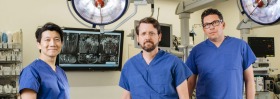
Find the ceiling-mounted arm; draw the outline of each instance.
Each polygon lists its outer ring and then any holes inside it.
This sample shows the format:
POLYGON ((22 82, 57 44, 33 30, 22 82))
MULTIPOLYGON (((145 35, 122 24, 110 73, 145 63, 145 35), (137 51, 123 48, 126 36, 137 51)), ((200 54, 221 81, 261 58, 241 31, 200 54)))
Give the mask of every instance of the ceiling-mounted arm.
MULTIPOLYGON (((138 7, 138 5, 142 5, 153 4, 151 6, 152 10, 152 14, 153 16, 153 12, 154 8, 153 10, 154 4, 154 0, 132 0, 134 4, 134 12, 129 16, 125 19, 112 29, 110 30, 106 30, 103 32, 100 33, 115 31, 113 30, 115 30, 120 27, 120 26, 126 22, 135 15, 136 15, 138 7)), ((104 29, 104 25, 102 25, 103 27, 104 29)))
POLYGON ((178 5, 176 10, 176 14, 182 13, 185 12, 191 13, 202 9, 212 5, 216 4, 220 2, 229 1, 227 0, 183 0, 185 1, 181 1, 178 5))
POLYGON ((236 29, 239 30, 246 29, 250 29, 255 28, 262 27, 265 25, 261 25, 254 22, 250 19, 247 17, 245 17, 238 25, 236 29))

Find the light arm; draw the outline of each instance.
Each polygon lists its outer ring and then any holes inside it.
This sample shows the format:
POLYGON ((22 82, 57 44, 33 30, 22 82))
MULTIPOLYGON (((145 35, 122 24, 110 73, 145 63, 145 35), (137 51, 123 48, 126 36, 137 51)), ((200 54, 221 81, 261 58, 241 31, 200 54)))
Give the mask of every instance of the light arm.
POLYGON ((254 75, 252 66, 249 66, 244 72, 244 77, 246 92, 246 99, 255 99, 255 88, 254 75))
POLYGON ((36 99, 37 97, 37 93, 34 91, 30 89, 24 89, 22 90, 20 95, 21 99, 36 99))
POLYGON ((188 78, 188 82, 186 83, 188 83, 188 87, 189 97, 192 97, 192 94, 194 90, 196 85, 197 75, 194 74, 192 75, 188 78))
POLYGON ((186 79, 185 81, 184 81, 178 86, 176 88, 179 98, 180 99, 189 99, 188 90, 188 84, 186 79))
POLYGON ((126 90, 124 90, 123 94, 121 99, 131 99, 130 92, 126 90))

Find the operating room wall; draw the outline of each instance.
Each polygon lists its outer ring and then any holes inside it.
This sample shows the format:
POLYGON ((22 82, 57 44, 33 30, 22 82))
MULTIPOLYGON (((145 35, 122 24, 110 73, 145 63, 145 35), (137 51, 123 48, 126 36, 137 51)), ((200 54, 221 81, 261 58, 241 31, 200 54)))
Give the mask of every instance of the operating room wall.
MULTIPOLYGON (((67 8, 66 1, 68 0, 0 0, 0 31, 19 31, 21 28, 23 32, 23 65, 24 67, 33 61, 39 55, 34 34, 37 27, 42 25, 47 22, 53 22, 61 26, 68 27, 87 28, 80 24, 72 17, 67 8)), ((79 71, 71 72, 67 71, 66 73, 68 77, 70 85, 70 95, 72 99, 119 99, 122 93, 122 89, 118 85, 120 71, 79 71)), ((176 7, 180 0, 155 0, 155 12, 153 16, 157 18, 158 9, 159 7, 159 15, 158 20, 162 23, 167 23, 173 25, 173 32, 175 36, 180 36, 180 25, 179 16, 175 15, 175 11, 176 7)), ((134 44, 130 37, 126 37, 131 31, 134 27, 134 20, 138 20, 142 18, 150 15, 150 5, 145 6, 139 6, 137 13, 134 17, 127 22, 122 25, 118 30, 124 30, 125 32, 124 38, 123 57, 123 63, 129 58, 138 53, 139 53, 140 49, 134 48, 134 44)), ((230 0, 228 1, 211 6, 211 7, 219 9, 224 15, 224 18, 226 23, 225 34, 236 37, 240 37, 240 32, 236 28, 237 24, 241 21, 240 17, 234 17, 240 14, 236 5, 236 0, 230 0)), ((262 28, 252 30, 252 35, 261 36, 273 36, 278 38, 275 38, 276 57, 270 58, 271 65, 279 68, 279 61, 276 59, 279 59, 279 34, 280 29, 275 26, 270 27, 262 28)), ((203 10, 199 10, 191 14, 190 23, 190 27, 185 27, 191 29, 191 24, 201 24, 200 15, 203 10)), ((198 26, 193 29, 196 33, 195 40, 195 44, 197 44, 205 39, 203 32, 201 27, 198 26)), ((131 4, 127 12, 120 20, 124 19, 132 13, 135 5, 131 4)), ((107 29, 111 29, 121 21, 117 21, 117 22, 104 27, 107 29)))

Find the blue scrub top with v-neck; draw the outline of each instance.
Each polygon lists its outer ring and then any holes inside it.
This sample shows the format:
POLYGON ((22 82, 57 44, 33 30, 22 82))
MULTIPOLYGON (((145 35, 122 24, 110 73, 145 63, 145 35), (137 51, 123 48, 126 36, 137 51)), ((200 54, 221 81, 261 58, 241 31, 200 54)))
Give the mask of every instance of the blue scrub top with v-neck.
POLYGON ((220 46, 218 47, 208 39, 195 46, 192 50, 186 62, 187 66, 191 69, 194 74, 198 75, 198 79, 196 87, 196 95, 197 99, 243 99, 243 85, 244 81, 243 74, 246 69, 256 60, 256 58, 253 52, 247 43, 243 40, 232 37, 226 36, 226 37, 220 46))
POLYGON ((132 99, 179 99, 178 94, 175 88, 179 85, 189 77, 192 73, 184 63, 184 62, 175 56, 165 52, 161 50, 159 50, 159 51, 149 65, 146 63, 142 55, 142 52, 129 59, 125 64, 122 70, 119 86, 130 92, 132 99))
POLYGON ((56 66, 56 71, 53 70, 48 64, 43 61, 39 59, 34 60, 32 63, 23 69, 20 75, 19 82, 19 92, 22 93, 20 92, 24 89, 30 89, 36 92, 37 94, 37 99, 70 99, 69 88, 69 86, 67 78, 65 72, 58 66, 56 66))

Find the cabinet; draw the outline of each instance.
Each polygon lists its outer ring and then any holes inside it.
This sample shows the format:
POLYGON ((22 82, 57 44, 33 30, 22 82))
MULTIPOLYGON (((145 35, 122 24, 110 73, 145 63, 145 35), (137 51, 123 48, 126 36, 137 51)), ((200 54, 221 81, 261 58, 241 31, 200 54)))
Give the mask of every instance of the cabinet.
POLYGON ((21 37, 22 32, 15 32, 19 34, 17 34, 13 33, 13 36, 17 36, 17 37, 13 37, 13 42, 0 42, 0 99, 16 99, 18 96, 18 80, 20 72, 22 68, 22 45, 21 41, 22 35, 21 37), (18 36, 19 38, 17 38, 18 36), (15 40, 16 39, 18 40, 15 40))

